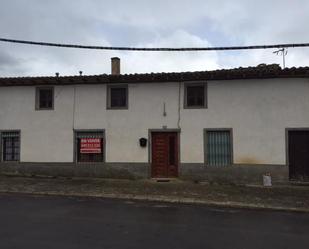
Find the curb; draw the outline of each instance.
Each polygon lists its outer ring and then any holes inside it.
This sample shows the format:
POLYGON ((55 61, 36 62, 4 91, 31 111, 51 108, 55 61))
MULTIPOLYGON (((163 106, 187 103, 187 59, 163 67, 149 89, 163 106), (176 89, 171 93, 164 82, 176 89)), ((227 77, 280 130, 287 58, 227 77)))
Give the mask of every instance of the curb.
POLYGON ((30 195, 51 196, 74 197, 90 197, 95 198, 118 199, 127 200, 146 201, 163 202, 168 203, 189 204, 202 205, 215 207, 245 209, 249 210, 272 211, 294 212, 299 213, 309 213, 309 208, 296 208, 275 206, 263 205, 259 205, 250 203, 232 202, 222 202, 206 200, 201 200, 190 198, 179 198, 164 196, 149 196, 143 195, 121 194, 93 194, 71 193, 66 193, 47 191, 49 192, 42 192, 38 191, 34 192, 28 191, 6 191, 0 190, 0 193, 7 194, 21 194, 30 195))

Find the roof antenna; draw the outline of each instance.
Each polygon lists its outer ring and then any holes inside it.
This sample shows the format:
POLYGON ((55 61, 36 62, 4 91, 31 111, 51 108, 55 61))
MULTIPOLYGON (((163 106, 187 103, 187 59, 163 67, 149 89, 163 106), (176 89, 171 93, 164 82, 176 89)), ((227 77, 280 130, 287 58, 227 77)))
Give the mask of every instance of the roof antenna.
POLYGON ((283 61, 283 70, 285 67, 285 56, 287 55, 288 51, 286 48, 282 48, 278 50, 273 52, 274 53, 277 55, 282 55, 283 61))

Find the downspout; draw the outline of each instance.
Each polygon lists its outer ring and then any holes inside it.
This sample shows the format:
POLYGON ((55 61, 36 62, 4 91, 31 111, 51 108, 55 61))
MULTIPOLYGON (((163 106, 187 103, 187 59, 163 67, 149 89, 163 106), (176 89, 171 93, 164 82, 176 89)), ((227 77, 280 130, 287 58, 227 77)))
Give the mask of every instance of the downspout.
POLYGON ((76 85, 74 85, 73 90, 73 113, 72 126, 74 132, 75 124, 75 113, 76 99, 76 85))
POLYGON ((74 157, 73 159, 75 163, 76 164, 77 164, 77 160, 76 156, 77 158, 76 146, 75 141, 76 143, 75 125, 75 117, 76 101, 76 85, 74 85, 73 88, 73 111, 72 122, 73 138, 73 153, 74 153, 73 157, 74 157))
POLYGON ((182 82, 179 82, 178 93, 178 118, 177 125, 178 129, 182 128, 180 127, 181 115, 181 86, 182 82))

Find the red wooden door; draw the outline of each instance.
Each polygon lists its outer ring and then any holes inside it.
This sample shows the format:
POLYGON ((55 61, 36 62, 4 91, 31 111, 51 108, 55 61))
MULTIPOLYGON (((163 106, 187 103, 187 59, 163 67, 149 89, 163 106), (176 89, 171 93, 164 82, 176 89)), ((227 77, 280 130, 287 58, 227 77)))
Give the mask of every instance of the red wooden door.
POLYGON ((153 132, 152 135, 152 177, 177 177, 178 175, 179 154, 178 147, 179 149, 178 142, 178 134, 175 132, 153 132))

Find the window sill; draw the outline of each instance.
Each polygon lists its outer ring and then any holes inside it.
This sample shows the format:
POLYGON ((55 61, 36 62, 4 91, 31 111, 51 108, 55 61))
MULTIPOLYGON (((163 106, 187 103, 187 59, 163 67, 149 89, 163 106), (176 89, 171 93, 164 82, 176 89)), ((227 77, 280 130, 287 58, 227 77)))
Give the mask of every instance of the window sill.
POLYGON ((128 110, 128 107, 108 107, 105 109, 110 110, 128 110))
POLYGON ((208 107, 206 106, 185 106, 184 109, 208 109, 208 107))
POLYGON ((35 111, 52 111, 55 109, 53 108, 36 108, 35 111))

